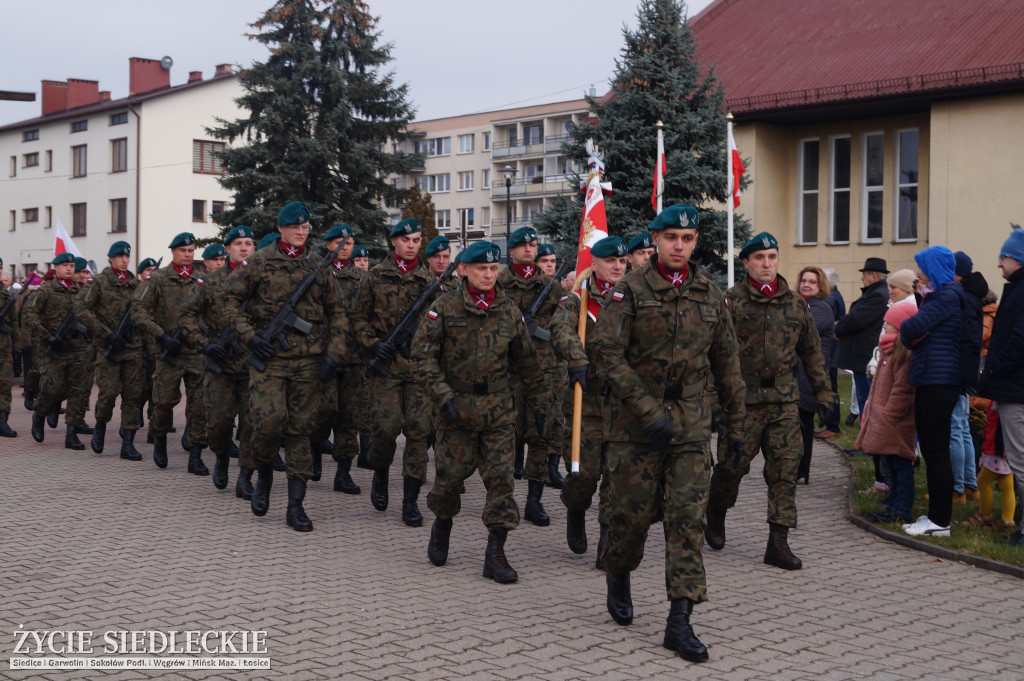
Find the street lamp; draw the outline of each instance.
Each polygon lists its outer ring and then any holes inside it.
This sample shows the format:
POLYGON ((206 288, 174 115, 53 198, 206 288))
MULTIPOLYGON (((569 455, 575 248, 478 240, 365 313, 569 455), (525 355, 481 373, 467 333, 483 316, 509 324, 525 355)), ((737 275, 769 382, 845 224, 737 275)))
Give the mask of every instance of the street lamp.
POLYGON ((512 217, 511 202, 511 188, 513 179, 518 170, 508 165, 501 169, 505 176, 506 196, 506 263, 511 263, 511 257, 508 248, 510 240, 510 229, 512 217))

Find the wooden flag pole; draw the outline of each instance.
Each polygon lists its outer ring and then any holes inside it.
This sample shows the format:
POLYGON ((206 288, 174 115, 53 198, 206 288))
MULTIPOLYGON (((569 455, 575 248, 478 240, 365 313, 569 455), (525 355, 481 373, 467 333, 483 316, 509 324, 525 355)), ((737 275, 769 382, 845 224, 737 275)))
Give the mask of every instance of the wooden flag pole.
MULTIPOLYGON (((582 388, 579 383, 574 383, 573 410, 571 436, 571 462, 570 473, 579 473, 580 465, 581 431, 582 423, 582 399, 583 395, 582 388)), ((578 326, 578 335, 582 344, 586 348, 586 325, 588 314, 589 294, 586 280, 580 288, 580 306, 578 326)))

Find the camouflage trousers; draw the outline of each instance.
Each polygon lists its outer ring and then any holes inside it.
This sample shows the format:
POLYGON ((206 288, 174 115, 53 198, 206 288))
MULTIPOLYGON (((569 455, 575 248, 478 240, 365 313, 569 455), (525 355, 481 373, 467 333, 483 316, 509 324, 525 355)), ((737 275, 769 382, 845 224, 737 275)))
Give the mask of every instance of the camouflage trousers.
POLYGON ((206 374, 205 383, 205 411, 207 438, 210 450, 217 455, 228 455, 236 416, 239 420, 239 452, 238 463, 240 468, 255 469, 252 449, 253 429, 249 406, 250 400, 249 385, 250 379, 248 374, 233 373, 225 372, 218 374, 211 371, 206 374))
POLYGON ((359 376, 356 391, 356 407, 355 416, 356 426, 359 433, 371 433, 370 404, 370 381, 367 375, 366 365, 359 365, 358 370, 359 376))
POLYGON ((25 381, 24 386, 25 390, 31 391, 36 394, 39 394, 41 376, 39 368, 41 351, 33 347, 26 347, 23 351, 24 363, 25 381))
POLYGON ((483 524, 488 527, 503 527, 509 530, 517 528, 521 517, 513 495, 514 427, 509 425, 488 431, 438 431, 435 446, 435 478, 433 486, 427 497, 428 508, 440 519, 454 518, 461 510, 461 486, 478 468, 486 490, 486 498, 482 516, 483 524))
MULTIPOLYGON (((517 444, 525 442, 527 446, 524 468, 524 477, 529 481, 550 482, 548 470, 548 455, 561 455, 564 430, 563 402, 553 394, 548 398, 549 408, 544 414, 544 434, 537 434, 534 418, 535 412, 533 407, 537 402, 537 395, 529 394, 513 373, 512 385, 516 408, 516 428, 517 444)), ((554 377, 549 374, 545 379, 545 386, 551 386, 554 377)))
POLYGON ((14 380, 13 371, 13 362, 10 342, 3 340, 4 336, 0 336, 0 411, 10 413, 11 409, 11 392, 14 380))
POLYGON ((362 383, 362 374, 359 365, 346 365, 339 370, 333 385, 323 387, 316 428, 313 435, 314 440, 321 441, 327 438, 333 429, 334 437, 333 459, 339 462, 346 460, 351 461, 358 452, 358 437, 357 416, 360 383, 362 383))
POLYGON ((253 456, 258 465, 272 462, 283 439, 285 447, 285 458, 287 477, 308 482, 312 474, 312 458, 309 446, 309 438, 315 427, 317 414, 320 408, 321 390, 318 377, 320 358, 316 356, 290 359, 269 358, 262 373, 250 367, 249 382, 249 401, 253 430, 252 444, 253 456))
POLYGON ((635 570, 642 560, 649 528, 655 521, 664 502, 665 576, 669 601, 687 597, 696 602, 706 601, 706 580, 702 557, 708 487, 711 473, 710 445, 706 443, 690 443, 673 446, 664 451, 653 451, 647 443, 609 442, 606 446, 608 492, 606 505, 609 530, 607 543, 600 558, 608 572, 620 574, 635 570))
POLYGON ((768 487, 768 504, 767 521, 793 528, 797 526, 797 512, 795 500, 797 471, 804 450, 797 403, 747 406, 748 427, 746 432, 744 457, 742 461, 732 461, 726 451, 726 438, 719 438, 718 457, 711 483, 709 507, 717 510, 726 511, 735 505, 741 480, 750 470, 751 462, 760 450, 764 455, 763 476, 768 487))
POLYGON ((145 373, 141 352, 138 348, 129 348, 115 356, 119 361, 113 362, 105 358, 103 348, 96 348, 95 370, 98 393, 94 414, 97 421, 107 423, 111 421, 116 397, 121 396, 120 426, 126 430, 135 431, 141 427, 141 396, 145 373))
POLYGON ((396 450, 396 440, 399 434, 404 432, 406 439, 403 461, 403 477, 418 479, 422 482, 426 480, 428 442, 434 432, 433 410, 426 392, 418 383, 389 376, 383 377, 372 373, 369 387, 372 400, 369 462, 375 468, 387 468, 391 466, 396 450))
MULTIPOLYGON (((592 413, 584 404, 581 428, 580 453, 580 472, 566 475, 560 497, 563 504, 568 511, 584 511, 590 508, 594 494, 600 489, 598 520, 601 525, 608 525, 608 515, 606 501, 608 497, 608 477, 605 471, 606 467, 602 429, 602 419, 600 413, 592 413)), ((571 432, 568 439, 565 443, 563 457, 567 470, 571 470, 571 432)))
POLYGON ((35 358, 40 374, 39 395, 35 403, 35 413, 44 416, 58 408, 63 400, 67 398, 66 419, 67 425, 78 426, 84 424, 84 416, 88 408, 93 379, 93 364, 86 359, 91 357, 91 348, 75 346, 60 353, 57 359, 50 358, 45 352, 38 353, 35 358))
POLYGON ((204 356, 200 354, 183 354, 174 358, 175 366, 158 358, 153 376, 152 398, 153 412, 149 429, 154 436, 167 435, 173 422, 173 409, 181 400, 180 384, 184 382, 186 397, 186 433, 190 445, 206 447, 207 442, 205 404, 203 386, 205 371, 203 366, 204 356))

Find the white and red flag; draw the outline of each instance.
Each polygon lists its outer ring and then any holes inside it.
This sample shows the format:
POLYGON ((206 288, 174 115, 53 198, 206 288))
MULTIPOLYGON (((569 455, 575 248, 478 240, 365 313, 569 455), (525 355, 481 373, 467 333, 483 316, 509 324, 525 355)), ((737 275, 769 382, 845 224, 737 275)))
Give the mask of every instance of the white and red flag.
POLYGON ((733 199, 733 207, 737 209, 740 205, 740 182, 745 170, 735 142, 731 126, 728 126, 728 145, 730 160, 731 178, 731 192, 733 199))
POLYGON ((57 218, 55 229, 55 237, 54 256, 58 255, 62 253, 68 252, 72 254, 76 257, 83 257, 81 253, 72 240, 59 218, 57 218))
POLYGON ((659 120, 657 134, 657 156, 653 184, 653 189, 651 197, 651 203, 657 214, 662 211, 662 198, 664 191, 664 177, 667 172, 667 166, 665 157, 662 124, 659 120))
POLYGON ((604 168, 602 152, 588 139, 587 148, 590 155, 588 161, 590 171, 587 180, 581 184, 585 194, 584 208, 580 228, 574 289, 578 290, 585 281, 592 264, 591 247, 600 240, 608 236, 607 220, 603 195, 612 193, 611 183, 601 181, 604 168))

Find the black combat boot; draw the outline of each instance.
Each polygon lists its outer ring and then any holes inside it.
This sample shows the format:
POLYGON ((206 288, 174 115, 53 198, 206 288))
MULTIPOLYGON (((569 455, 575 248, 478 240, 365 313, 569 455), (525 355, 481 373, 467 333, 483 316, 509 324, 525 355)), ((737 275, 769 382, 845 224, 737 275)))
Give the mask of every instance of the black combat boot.
POLYGON ((167 447, 167 434, 162 435, 155 435, 153 442, 154 446, 153 451, 153 459, 158 468, 164 469, 168 466, 167 447))
POLYGON ((280 452, 276 453, 272 463, 274 470, 278 472, 282 472, 286 471, 286 464, 279 453, 280 452))
POLYGON ((427 553, 430 562, 436 566, 441 566, 445 565, 448 556, 450 535, 453 523, 453 519, 447 519, 435 518, 431 530, 427 553))
POLYGON ((311 480, 315 482, 320 481, 322 477, 323 463, 323 454, 322 441, 314 441, 311 438, 310 445, 310 450, 312 461, 312 465, 311 480))
POLYGON ((564 480, 559 470, 559 465, 561 458, 558 454, 548 455, 548 465, 549 481, 547 484, 551 487, 557 489, 562 489, 564 484, 564 480))
POLYGON ((84 422, 82 424, 75 427, 76 433, 81 435, 82 434, 92 435, 95 429, 84 422))
POLYGON ((229 458, 238 458, 239 454, 239 446, 233 441, 229 441, 229 458))
POLYGON ((91 449, 98 454, 103 452, 105 444, 106 422, 97 420, 95 428, 93 431, 91 441, 91 449))
POLYGON ((217 489, 226 489, 228 482, 228 473, 230 458, 229 454, 219 454, 215 453, 215 463, 212 475, 212 482, 217 489))
POLYGON ((709 506, 706 512, 706 519, 705 540, 708 546, 715 550, 720 550, 724 547, 726 539, 725 530, 725 525, 726 511, 713 509, 709 506))
POLYGON ((523 479, 524 475, 525 449, 525 442, 517 439, 515 443, 515 453, 513 477, 517 480, 523 479))
POLYGON ((268 512, 269 506, 269 495, 272 487, 274 470, 272 462, 267 462, 258 464, 258 474, 257 481, 253 489, 251 497, 251 509, 254 515, 259 516, 263 516, 268 512))
POLYGON ((370 496, 371 502, 374 508, 379 511, 386 511, 389 499, 388 492, 389 472, 388 468, 375 469, 371 485, 370 496))
POLYGON ((586 552, 588 545, 585 524, 585 511, 567 511, 567 518, 566 535, 567 543, 571 551, 576 554, 582 554, 586 552))
POLYGON ((703 662, 708 660, 708 654, 707 649, 694 634, 690 621, 694 601, 685 598, 672 601, 663 643, 665 648, 676 651, 683 659, 693 662, 703 662))
POLYGON ((34 412, 33 411, 32 419, 31 432, 33 439, 37 442, 42 443, 44 440, 44 417, 34 412))
POLYGON ((155 444, 155 438, 154 434, 150 431, 148 429, 147 433, 147 437, 146 440, 147 444, 155 444))
POLYGON ((360 432, 358 437, 359 441, 359 449, 356 464, 358 468, 373 470, 373 466, 369 462, 368 458, 370 446, 370 434, 366 433, 360 432))
POLYGON ((124 430, 122 437, 122 445, 120 451, 120 458, 133 461, 142 461, 142 454, 134 447, 134 439, 136 434, 136 430, 124 430))
POLYGON ((17 437, 17 432, 10 428, 8 421, 9 412, 5 411, 0 411, 0 436, 5 437, 17 437))
POLYGON ((508 531, 505 527, 491 527, 489 533, 485 556, 485 564, 483 570, 483 576, 499 583, 512 583, 517 581, 519 575, 508 563, 504 553, 504 546, 508 531))
POLYGON ((361 493, 361 488, 353 480, 350 474, 352 462, 350 458, 339 460, 333 486, 334 491, 355 495, 361 493))
POLYGON ((27 411, 34 411, 34 402, 38 392, 26 389, 24 391, 24 405, 27 411))
POLYGON ((774 523, 769 523, 770 532, 764 559, 764 563, 788 570, 799 570, 802 566, 802 561, 792 553, 788 545, 788 527, 774 523))
POLYGON ((599 570, 604 570, 601 557, 604 549, 607 543, 609 529, 607 525, 601 524, 600 526, 599 541, 596 552, 595 564, 595 568, 599 570))
POLYGON ((633 607, 631 598, 630 573, 616 574, 606 571, 607 601, 607 608, 614 621, 621 625, 629 625, 633 620, 633 607))
POLYGON ((253 469, 244 468, 240 468, 238 477, 236 482, 235 493, 236 497, 247 500, 251 500, 253 493, 253 486, 251 481, 253 472, 253 469))
MULTIPOLYGON (((198 445, 190 448, 187 469, 188 473, 194 474, 198 476, 206 476, 211 474, 201 458, 203 447, 198 445)), ((226 482, 226 474, 225 479, 226 482)))
POLYGON ((296 531, 301 532, 310 532, 314 529, 311 521, 306 514, 302 505, 306 490, 306 482, 295 478, 288 478, 288 505, 286 515, 286 523, 296 531))
POLYGON ((326 454, 333 455, 334 450, 334 446, 332 442, 328 439, 321 440, 321 451, 326 454))
POLYGON ((544 487, 544 482, 530 480, 528 483, 528 495, 524 513, 524 518, 529 521, 538 526, 548 526, 550 523, 550 518, 546 512, 541 502, 541 498, 544 487))
POLYGON ((423 523, 423 518, 417 506, 418 497, 422 483, 419 479, 408 477, 404 477, 403 501, 402 506, 402 519, 403 523, 410 527, 420 527, 423 523))
POLYGON ((57 428, 60 411, 60 407, 56 407, 50 413, 46 415, 46 422, 49 427, 53 429, 57 428))
POLYGON ((71 425, 66 425, 65 448, 75 450, 84 450, 85 446, 78 438, 76 431, 76 427, 71 425))

